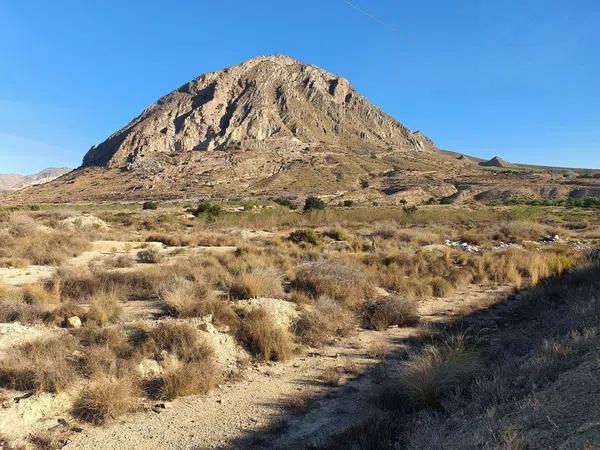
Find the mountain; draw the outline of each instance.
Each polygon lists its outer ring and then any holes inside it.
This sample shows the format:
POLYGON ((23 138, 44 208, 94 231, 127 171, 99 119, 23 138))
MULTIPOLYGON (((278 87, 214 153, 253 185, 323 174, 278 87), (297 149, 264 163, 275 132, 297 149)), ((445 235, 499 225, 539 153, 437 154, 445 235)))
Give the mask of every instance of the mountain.
POLYGON ((355 91, 346 80, 328 72, 285 56, 254 58, 242 64, 217 72, 205 74, 160 99, 124 128, 99 145, 92 147, 84 158, 83 166, 123 167, 151 157, 186 156, 191 152, 249 150, 299 152, 307 147, 363 147, 367 149, 394 147, 411 151, 421 151, 431 146, 431 142, 420 133, 413 133, 390 116, 372 105, 355 91))
POLYGON ((48 168, 32 175, 8 174, 0 174, 0 193, 10 192, 30 186, 37 185, 49 182, 73 170, 69 168, 48 168))
POLYGON ((502 166, 479 168, 477 158, 457 158, 457 153, 441 150, 421 131, 412 131, 359 94, 346 79, 322 69, 286 56, 261 56, 219 71, 204 74, 159 99, 123 128, 87 152, 80 168, 47 185, 25 189, 10 197, 15 201, 59 202, 115 200, 226 198, 268 196, 302 196, 313 194, 337 201, 347 199, 385 204, 417 203, 449 197, 460 191, 462 198, 469 199, 488 190, 492 198, 497 187, 515 181, 525 185, 516 195, 537 198, 551 192, 555 195, 567 195, 573 187, 555 185, 563 182, 562 177, 526 168, 522 173, 537 173, 513 180, 516 170, 502 172, 502 166))

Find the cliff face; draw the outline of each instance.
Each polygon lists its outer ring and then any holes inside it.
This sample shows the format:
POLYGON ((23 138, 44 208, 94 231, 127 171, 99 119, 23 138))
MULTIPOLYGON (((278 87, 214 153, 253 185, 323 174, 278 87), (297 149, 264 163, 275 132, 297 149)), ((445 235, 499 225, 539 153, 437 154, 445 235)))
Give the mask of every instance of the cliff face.
POLYGON ((256 57, 243 63, 220 71, 204 74, 160 99, 125 127, 100 144, 91 148, 84 159, 83 166, 126 167, 134 163, 141 164, 144 159, 159 159, 166 155, 184 160, 190 152, 241 150, 268 151, 278 150, 291 151, 314 147, 325 148, 329 146, 366 149, 393 149, 411 151, 422 151, 434 147, 424 135, 412 132, 357 93, 346 80, 326 71, 285 56, 256 57))

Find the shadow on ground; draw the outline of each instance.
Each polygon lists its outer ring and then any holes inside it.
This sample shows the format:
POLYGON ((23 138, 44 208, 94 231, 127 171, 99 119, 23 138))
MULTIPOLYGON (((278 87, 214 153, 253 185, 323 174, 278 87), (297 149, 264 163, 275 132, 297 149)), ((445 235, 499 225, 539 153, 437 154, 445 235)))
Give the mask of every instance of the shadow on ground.
MULTIPOLYGON (((596 264, 574 273, 541 282, 538 286, 515 291, 490 307, 444 321, 427 324, 428 332, 405 338, 395 338, 389 356, 382 362, 373 361, 367 369, 342 386, 328 386, 318 381, 308 380, 297 388, 319 389, 309 401, 309 407, 300 412, 284 404, 263 406, 283 411, 269 427, 249 433, 243 437, 229 443, 221 448, 269 449, 274 448, 327 448, 330 438, 349 428, 386 413, 381 400, 381 384, 391 373, 398 369, 409 353, 430 344, 441 337, 459 333, 477 337, 477 341, 484 347, 502 346, 503 342, 498 342, 499 335, 503 339, 514 329, 516 333, 531 332, 531 327, 535 328, 532 340, 519 343, 524 354, 538 348, 539 344, 565 330, 555 327, 539 327, 532 318, 538 318, 543 313, 558 320, 571 307, 564 295, 568 286, 582 290, 596 288, 600 285, 600 266, 596 264)), ((332 448, 345 448, 344 443, 338 442, 332 448)), ((401 421, 404 413, 406 420, 411 412, 407 411, 399 416, 401 421)), ((357 448, 385 448, 376 445, 357 448)))

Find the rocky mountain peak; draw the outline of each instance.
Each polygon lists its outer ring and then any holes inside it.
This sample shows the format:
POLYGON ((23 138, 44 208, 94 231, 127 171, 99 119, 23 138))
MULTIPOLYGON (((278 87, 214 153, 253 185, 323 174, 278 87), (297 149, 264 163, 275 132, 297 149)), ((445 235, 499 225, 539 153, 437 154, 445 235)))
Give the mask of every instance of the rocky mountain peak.
POLYGON ((422 134, 412 132, 357 93, 346 79, 314 66, 305 64, 287 55, 258 56, 235 66, 202 75, 161 98, 125 127, 100 144, 91 148, 84 159, 83 166, 129 167, 142 159, 161 160, 168 156, 184 160, 192 152, 229 151, 284 151, 292 153, 307 148, 379 148, 421 151, 432 147, 432 143, 422 134))

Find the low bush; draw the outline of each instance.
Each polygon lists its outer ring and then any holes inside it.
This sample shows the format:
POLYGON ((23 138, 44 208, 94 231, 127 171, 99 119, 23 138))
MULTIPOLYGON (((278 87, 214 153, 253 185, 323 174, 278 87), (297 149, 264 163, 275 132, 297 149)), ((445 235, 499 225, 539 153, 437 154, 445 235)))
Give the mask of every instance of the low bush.
POLYGON ((93 424, 100 425, 117 418, 123 414, 132 410, 135 405, 135 384, 128 379, 116 379, 104 377, 93 381, 82 389, 72 408, 72 415, 79 419, 93 424))
POLYGON ((325 209, 326 205, 324 201, 317 197, 313 196, 308 196, 305 200, 303 211, 305 212, 309 212, 315 210, 321 210, 325 209))
POLYGON ((291 199, 283 197, 279 197, 272 200, 274 201, 274 202, 281 206, 287 207, 288 208, 294 210, 298 207, 296 205, 291 199))
POLYGON ((419 321, 416 302, 394 295, 382 297, 366 302, 363 307, 362 316, 362 323, 365 328, 379 330, 383 330, 392 325, 403 326, 415 326, 419 321))
POLYGON ((203 201, 198 204, 196 208, 192 213, 195 217, 199 217, 204 216, 209 220, 213 220, 222 214, 222 209, 220 205, 207 201, 203 201))
POLYGON ((252 354, 264 361, 283 361, 289 358, 292 352, 292 342, 289 332, 274 322, 268 311, 263 308, 256 308, 249 311, 242 312, 239 331, 238 332, 238 338, 252 354))
POLYGON ((158 208, 158 204, 156 202, 152 201, 147 201, 143 203, 142 208, 144 210, 155 210, 158 208))
POLYGON ((164 256, 157 247, 148 247, 148 248, 140 250, 137 255, 139 262, 144 263, 160 263, 164 258, 164 256))
POLYGON ((169 369, 164 373, 146 382, 145 389, 149 396, 155 399, 172 400, 178 397, 192 395, 205 394, 218 385, 220 379, 220 375, 217 367, 211 359, 199 362, 187 363, 180 366, 169 369))
POLYGON ((289 234, 289 239, 291 242, 298 243, 305 242, 316 246, 319 242, 319 237, 317 233, 313 230, 309 229, 303 230, 296 230, 289 234))
POLYGON ((340 228, 334 228, 332 229, 326 230, 324 234, 328 237, 334 240, 339 241, 345 241, 349 240, 350 236, 349 235, 344 229, 340 228))

